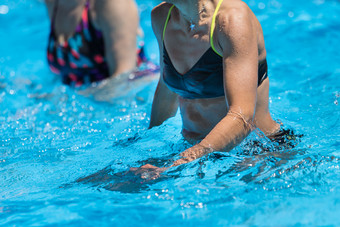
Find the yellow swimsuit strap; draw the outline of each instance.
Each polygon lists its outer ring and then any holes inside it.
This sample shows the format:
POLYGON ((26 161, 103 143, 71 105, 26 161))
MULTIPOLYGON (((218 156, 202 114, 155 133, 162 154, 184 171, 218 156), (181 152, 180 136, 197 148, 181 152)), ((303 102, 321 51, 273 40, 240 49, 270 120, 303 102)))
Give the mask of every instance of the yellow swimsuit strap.
MULTIPOLYGON (((221 5, 223 1, 224 0, 220 0, 215 10, 212 21, 211 25, 210 38, 210 42, 211 46, 215 53, 222 57, 223 57, 222 55, 218 53, 214 46, 213 41, 213 33, 215 28, 216 20, 216 16, 221 5)), ((164 42, 164 38, 167 25, 171 15, 171 11, 173 10, 174 6, 175 5, 172 5, 169 10, 166 21, 164 26, 162 39, 164 42)))
POLYGON ((221 5, 223 1, 224 0, 220 0, 215 10, 212 21, 211 25, 210 38, 210 44, 215 53, 222 57, 224 57, 219 53, 218 53, 214 46, 213 41, 213 34, 215 27, 216 21, 215 23, 216 19, 216 16, 221 5))
POLYGON ((170 18, 172 9, 174 8, 174 5, 172 5, 169 10, 166 21, 165 22, 165 23, 163 31, 162 41, 164 41, 164 38, 167 25, 170 18))

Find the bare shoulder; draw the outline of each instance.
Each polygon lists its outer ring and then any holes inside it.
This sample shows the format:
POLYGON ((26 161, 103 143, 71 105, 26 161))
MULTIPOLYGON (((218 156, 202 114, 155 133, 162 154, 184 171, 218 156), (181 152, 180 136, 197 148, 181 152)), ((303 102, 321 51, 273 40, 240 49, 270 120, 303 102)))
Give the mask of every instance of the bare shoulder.
POLYGON ((172 4, 166 3, 164 2, 158 5, 159 6, 154 7, 151 13, 152 26, 155 34, 158 39, 161 36, 164 26, 167 16, 169 11, 172 6, 172 4))
POLYGON ((235 34, 233 33, 241 34, 245 32, 252 32, 248 29, 255 31, 257 26, 258 22, 255 16, 251 10, 245 2, 237 0, 228 2, 227 0, 221 7, 217 15, 216 20, 217 25, 220 31, 224 31, 225 34, 235 34))
POLYGON ((217 46, 221 48, 221 50, 227 54, 236 53, 235 48, 239 51, 249 49, 247 48, 258 46, 259 37, 262 37, 262 30, 260 25, 256 17, 247 4, 242 1, 238 0, 232 0, 228 1, 224 1, 221 6, 221 7, 216 16, 216 28, 214 31, 214 33, 217 46))
POLYGON ((152 9, 151 15, 152 19, 156 19, 154 20, 160 19, 164 17, 166 18, 168 12, 172 6, 173 5, 168 3, 162 2, 164 3, 161 3, 152 9))
POLYGON ((135 21, 138 21, 138 11, 136 3, 132 0, 90 0, 90 7, 92 8, 91 12, 91 16, 93 16, 94 21, 97 26, 101 29, 106 29, 105 25, 114 26, 120 26, 122 23, 129 22, 129 24, 135 23, 135 21))
POLYGON ((92 0, 89 2, 92 2, 93 8, 97 13, 97 14, 101 14, 105 13, 109 16, 111 16, 111 14, 116 15, 120 17, 130 17, 128 16, 133 15, 137 12, 138 13, 137 5, 134 0, 92 0))
POLYGON ((92 0, 90 5, 93 5, 93 8, 98 12, 103 12, 107 11, 109 12, 111 11, 118 12, 122 11, 126 13, 126 10, 129 10, 129 6, 134 3, 133 1, 129 0, 92 0))

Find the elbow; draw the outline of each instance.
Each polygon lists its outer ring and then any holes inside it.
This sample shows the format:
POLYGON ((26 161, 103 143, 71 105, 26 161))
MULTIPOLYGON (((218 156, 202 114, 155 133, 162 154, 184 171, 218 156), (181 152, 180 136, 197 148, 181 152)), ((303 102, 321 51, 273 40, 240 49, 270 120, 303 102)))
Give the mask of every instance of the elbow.
POLYGON ((255 109, 251 109, 253 110, 244 111, 244 116, 247 122, 251 123, 253 124, 255 120, 255 109))
POLYGON ((255 107, 253 108, 243 108, 240 106, 234 107, 236 106, 230 106, 228 113, 228 115, 230 115, 234 117, 236 117, 242 121, 246 127, 246 128, 253 129, 255 124, 255 107))

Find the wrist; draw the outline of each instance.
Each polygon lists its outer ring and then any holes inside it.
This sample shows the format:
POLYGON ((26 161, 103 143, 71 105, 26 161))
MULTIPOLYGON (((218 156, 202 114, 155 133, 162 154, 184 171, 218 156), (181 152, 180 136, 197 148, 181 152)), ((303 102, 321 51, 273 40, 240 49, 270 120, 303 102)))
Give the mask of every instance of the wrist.
POLYGON ((211 153, 214 151, 215 151, 215 150, 210 143, 204 140, 203 140, 199 143, 195 145, 200 148, 200 149, 204 151, 204 155, 211 153))

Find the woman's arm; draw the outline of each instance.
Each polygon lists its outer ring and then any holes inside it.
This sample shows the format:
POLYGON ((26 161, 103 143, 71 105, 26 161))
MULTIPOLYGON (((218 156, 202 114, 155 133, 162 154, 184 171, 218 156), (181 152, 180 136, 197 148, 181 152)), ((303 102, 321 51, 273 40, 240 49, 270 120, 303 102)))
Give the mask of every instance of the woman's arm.
POLYGON ((155 93, 152 106, 151 116, 149 128, 160 125, 166 120, 171 117, 175 116, 178 108, 178 95, 171 91, 164 82, 163 77, 163 39, 162 35, 165 21, 168 10, 169 9, 168 4, 163 3, 153 9, 151 16, 152 20, 152 26, 153 30, 158 42, 160 54, 159 53, 160 59, 160 77, 155 93))
POLYGON ((224 83, 226 100, 229 107, 228 113, 212 130, 200 143, 188 149, 181 154, 183 158, 176 161, 173 166, 182 164, 193 160, 213 151, 229 151, 241 142, 251 131, 255 113, 257 90, 258 66, 258 58, 257 31, 256 26, 251 18, 253 15, 249 12, 247 7, 230 9, 218 18, 217 25, 214 36, 217 49, 223 53, 224 71, 224 83))
POLYGON ((54 31, 57 35, 57 39, 60 44, 65 43, 73 35, 75 30, 77 26, 80 22, 82 15, 82 11, 83 11, 86 0, 45 0, 45 4, 47 8, 51 24, 53 21, 54 31))
POLYGON ((95 19, 96 24, 103 33, 105 45, 105 54, 109 67, 111 76, 116 76, 135 68, 136 64, 136 40, 139 24, 139 19, 137 6, 134 0, 96 0, 94 5, 95 19))
POLYGON ((56 3, 54 1, 56 0, 44 0, 46 6, 48 11, 48 15, 51 22, 53 14, 53 10, 55 6, 54 4, 56 3))
POLYGON ((167 88, 167 87, 164 83, 164 82, 161 75, 154 95, 150 119, 150 123, 149 128, 153 128, 152 127, 161 125, 164 121, 171 117, 175 116, 178 108, 178 96, 167 88))

